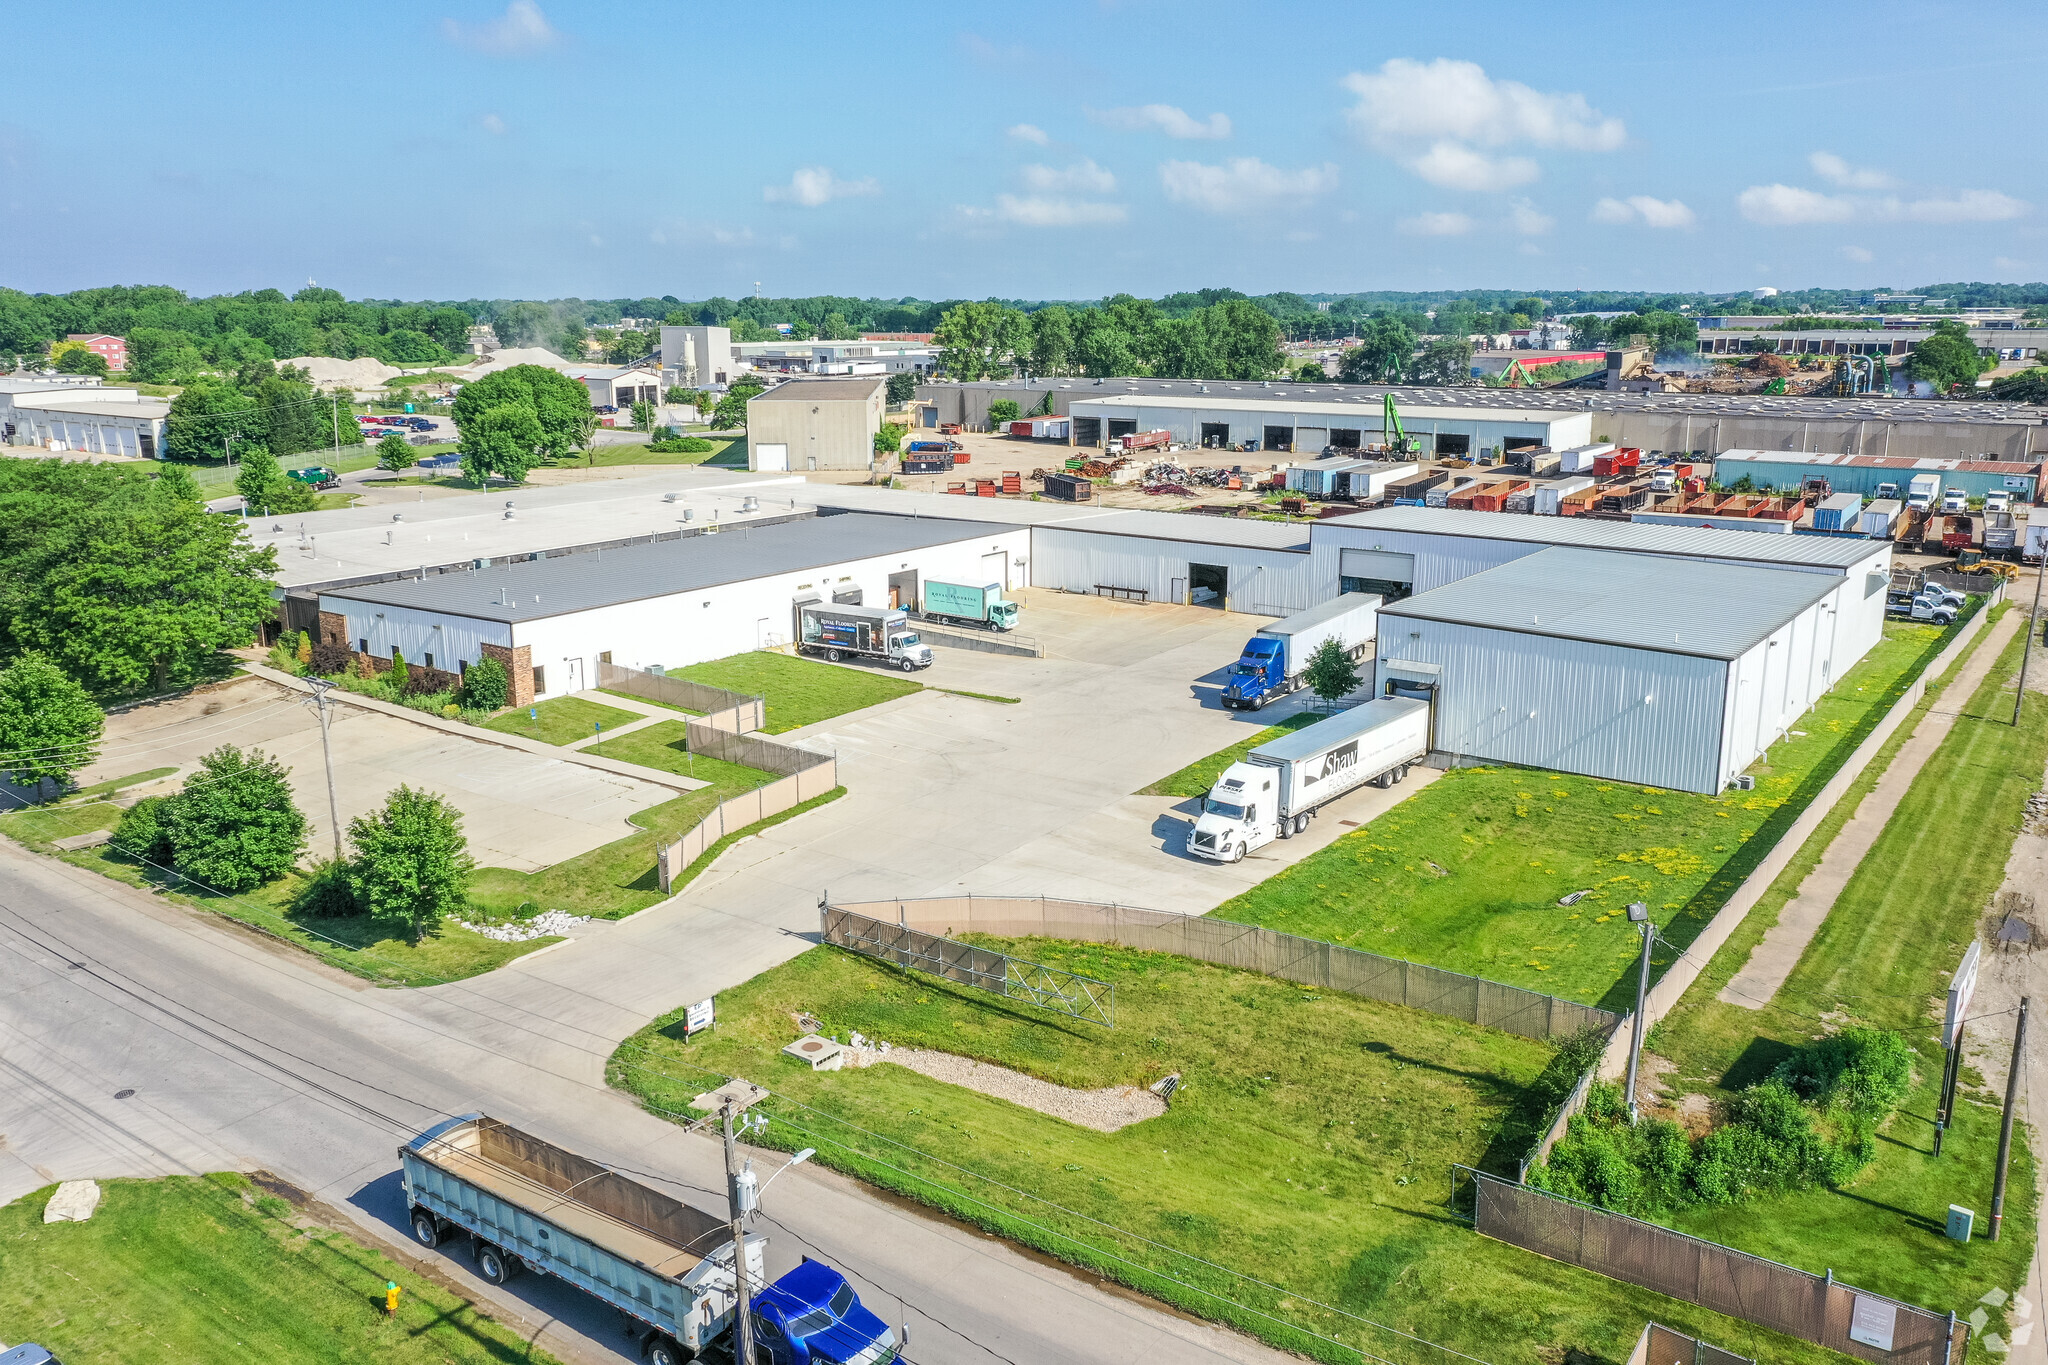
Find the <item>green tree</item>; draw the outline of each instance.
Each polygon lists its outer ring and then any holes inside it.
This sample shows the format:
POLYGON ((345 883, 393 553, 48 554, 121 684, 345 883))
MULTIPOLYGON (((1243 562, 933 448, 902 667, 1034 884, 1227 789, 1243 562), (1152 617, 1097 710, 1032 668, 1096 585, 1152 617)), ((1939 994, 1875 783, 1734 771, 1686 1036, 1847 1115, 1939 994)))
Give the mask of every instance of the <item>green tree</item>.
POLYGON ((631 409, 633 428, 643 432, 651 432, 655 425, 657 414, 656 405, 651 402, 641 400, 633 403, 631 409))
POLYGON ((1577 350, 1603 349, 1607 344, 1608 330, 1605 320, 1591 316, 1579 316, 1570 320, 1572 347, 1577 350))
POLYGON ((1545 301, 1538 297, 1524 297, 1513 302, 1508 306, 1511 313, 1518 314, 1533 320, 1539 320, 1545 315, 1546 309, 1545 301))
POLYGON ((1007 398, 993 400, 988 407, 988 421, 991 429, 1000 429, 1008 423, 1020 419, 1021 409, 1017 402, 1007 398))
POLYGON ((1161 377, 1253 380, 1285 372, 1285 358, 1278 349, 1280 328, 1271 315, 1248 300, 1229 299, 1159 323, 1152 331, 1152 373, 1161 377))
POLYGON ((163 821, 165 808, 171 797, 146 797, 140 799, 123 814, 110 840, 116 849, 132 858, 164 868, 170 867, 173 856, 163 821))
POLYGON ((391 660, 391 667, 387 675, 393 690, 403 695, 409 675, 409 669, 401 648, 394 647, 391 660))
POLYGON ((1423 385, 1454 386, 1470 385, 1473 349, 1469 341, 1462 338, 1442 338, 1430 343, 1414 361, 1411 370, 1412 382, 1423 385))
POLYGON ((720 395, 710 390, 699 390, 693 395, 691 402, 701 419, 708 418, 719 407, 720 395))
POLYGON ((281 466, 265 445, 242 443, 237 448, 239 467, 235 477, 235 487, 252 513, 268 513, 273 500, 277 497, 277 487, 286 481, 281 466))
POLYGON ((394 431, 389 431, 377 442, 378 468, 386 471, 397 472, 412 468, 418 461, 413 448, 405 437, 394 431))
POLYGON ((522 365, 495 372, 462 387, 451 410, 459 434, 461 465, 466 476, 480 481, 488 474, 522 482, 529 469, 588 443, 597 421, 584 385, 560 372, 537 365, 522 365))
POLYGON ((914 398, 920 375, 913 371, 902 371, 888 376, 885 400, 889 406, 899 406, 908 403, 914 398))
POLYGON ((877 455, 887 455, 897 453, 904 437, 909 429, 906 425, 892 422, 883 422, 874 438, 874 450, 877 455))
POLYGON ((317 395, 310 384, 277 375, 262 381, 253 392, 260 414, 262 439, 273 454, 283 457, 329 447, 331 436, 330 405, 317 395))
POLYGON ((1029 364, 1032 374, 1055 376, 1066 374, 1072 363, 1075 334, 1073 312, 1063 305, 1052 305, 1030 314, 1029 364))
POLYGON ((502 664, 493 658, 484 657, 468 667, 463 673, 462 690, 464 704, 472 708, 493 711, 507 704, 510 691, 508 676, 502 664))
POLYGON ((162 821, 177 871, 207 886, 230 892, 243 892, 291 872, 305 843, 308 824, 294 803, 286 768, 259 749, 244 751, 225 745, 202 758, 201 765, 162 812, 162 821))
POLYGON ((1332 704, 1355 689, 1362 679, 1356 662, 1339 639, 1324 639, 1311 654, 1304 676, 1313 692, 1326 704, 1332 704))
POLYGON ((201 497, 199 486, 190 471, 181 465, 166 463, 156 473, 155 490, 159 495, 176 502, 198 502, 201 497))
POLYGON ((1995 360, 1982 356, 1968 334, 1967 327, 1958 319, 1944 319, 1936 325, 1933 334, 1919 342, 1904 364, 1910 378, 1932 384, 1937 394, 1946 394, 1959 387, 1968 389, 1973 387, 1978 376, 1995 366, 1995 360))
POLYGON ((693 407, 696 396, 695 391, 687 389, 679 385, 670 385, 664 395, 664 402, 673 406, 693 407))
POLYGON ((821 340, 847 340, 858 339, 860 334, 848 321, 841 312, 831 311, 826 314, 819 326, 818 335, 821 340))
POLYGON ((468 882, 476 864, 468 853, 459 812, 440 795, 400 785, 380 808, 350 822, 348 833, 355 855, 345 875, 356 903, 372 915, 402 919, 408 924, 413 943, 437 929, 444 917, 466 907, 468 882))
POLYGON ((104 713, 79 683, 42 654, 27 652, 0 673, 0 764, 17 784, 33 784, 39 793, 46 782, 54 781, 61 788, 71 774, 95 761, 104 727, 104 713))
POLYGON ((1114 295, 1100 307, 1078 311, 1074 319, 1073 363, 1085 375, 1098 378, 1145 375, 1157 350, 1157 334, 1161 321, 1158 309, 1151 302, 1125 294, 1114 295))
POLYGON ((106 376, 110 371, 109 364, 103 355, 79 345, 67 351, 57 361, 56 369, 60 374, 106 376))
POLYGON ((171 459, 196 461, 221 458, 227 438, 254 433, 260 427, 256 402, 229 382, 205 376, 192 378, 171 401, 166 421, 164 454, 171 459))
POLYGON ((800 317, 790 324, 790 329, 786 335, 789 340, 796 341, 814 340, 818 334, 808 321, 800 317))
POLYGON ((940 368, 956 379, 966 381, 1008 375, 1018 353, 1026 346, 1027 322, 1023 312, 992 301, 960 303, 946 312, 935 331, 934 344, 940 348, 940 368))
POLYGON ((151 383, 186 383, 204 369, 206 362, 193 337, 179 330, 149 327, 132 329, 128 334, 129 374, 138 380, 151 383))
POLYGON ((1317 361, 1307 361, 1300 364, 1293 375, 1296 381, 1302 383, 1314 383, 1327 382, 1328 376, 1323 365, 1317 361))
POLYGON ((1348 383, 1397 383, 1406 374, 1415 350, 1415 336, 1399 319, 1388 316, 1372 318, 1364 331, 1360 345, 1345 352, 1340 359, 1339 378, 1348 383))

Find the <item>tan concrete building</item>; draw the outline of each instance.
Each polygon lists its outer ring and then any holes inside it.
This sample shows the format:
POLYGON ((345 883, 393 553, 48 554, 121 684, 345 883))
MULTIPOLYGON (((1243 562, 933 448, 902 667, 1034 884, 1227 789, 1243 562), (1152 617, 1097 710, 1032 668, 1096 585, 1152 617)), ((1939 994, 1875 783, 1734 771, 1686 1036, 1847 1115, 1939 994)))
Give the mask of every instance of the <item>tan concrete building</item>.
POLYGON ((749 469, 759 471, 867 470, 871 465, 884 411, 886 380, 880 376, 794 380, 763 392, 748 402, 749 469))

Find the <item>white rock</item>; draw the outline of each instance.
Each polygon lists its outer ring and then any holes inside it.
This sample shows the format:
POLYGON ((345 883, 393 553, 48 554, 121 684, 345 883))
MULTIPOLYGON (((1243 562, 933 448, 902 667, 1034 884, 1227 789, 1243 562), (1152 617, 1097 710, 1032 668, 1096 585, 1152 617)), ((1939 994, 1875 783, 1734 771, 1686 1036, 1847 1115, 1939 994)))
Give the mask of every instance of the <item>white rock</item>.
POLYGON ((456 918, 451 921, 463 928, 495 941, 511 943, 524 942, 546 936, 566 936, 590 922, 590 917, 575 916, 561 910, 547 910, 524 922, 494 925, 473 923, 456 918))
POLYGON ((94 1180, 76 1180, 61 1183, 46 1205, 42 1220, 45 1224, 67 1221, 87 1221, 96 1208, 101 1196, 100 1188, 94 1180))

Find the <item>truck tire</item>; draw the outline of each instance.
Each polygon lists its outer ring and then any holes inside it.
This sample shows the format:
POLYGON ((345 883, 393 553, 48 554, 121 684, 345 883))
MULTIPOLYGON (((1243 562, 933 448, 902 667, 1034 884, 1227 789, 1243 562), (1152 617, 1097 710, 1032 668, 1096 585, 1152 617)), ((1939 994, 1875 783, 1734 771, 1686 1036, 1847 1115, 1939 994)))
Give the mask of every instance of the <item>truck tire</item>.
POLYGON ((835 648, 826 650, 825 655, 828 661, 836 663, 841 661, 842 657, 841 651, 835 648))
POLYGON ((503 1285, 516 1276, 520 1267, 517 1258, 488 1243, 479 1243, 476 1256, 479 1276, 492 1285, 503 1285))
POLYGON ((669 1338, 656 1334, 650 1338, 646 1353, 646 1359, 653 1365, 684 1365, 694 1358, 669 1338))
POLYGON ((412 1215, 412 1226, 415 1239, 423 1246, 430 1249, 436 1248, 440 1244, 442 1233, 440 1221, 432 1213, 417 1208, 412 1215))
POLYGON ((1234 846, 1230 860, 1233 863, 1242 862, 1247 855, 1247 846, 1241 842, 1234 846))
POLYGON ((916 671, 918 665, 912 660, 906 658, 900 662, 900 668, 902 672, 909 673, 916 671))
POLYGON ((1302 834, 1307 831, 1311 816, 1311 812, 1302 812, 1293 817, 1293 833, 1302 834))

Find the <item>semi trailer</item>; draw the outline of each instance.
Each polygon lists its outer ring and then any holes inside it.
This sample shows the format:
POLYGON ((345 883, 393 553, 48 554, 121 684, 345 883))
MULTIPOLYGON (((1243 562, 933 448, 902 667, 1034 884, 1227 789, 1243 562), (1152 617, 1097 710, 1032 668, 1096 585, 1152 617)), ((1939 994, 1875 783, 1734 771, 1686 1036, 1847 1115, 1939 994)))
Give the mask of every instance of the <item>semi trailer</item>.
MULTIPOLYGON (((713 1349, 728 1354, 737 1305, 732 1224, 597 1163, 479 1113, 438 1123, 398 1149, 411 1228, 421 1246, 435 1249, 458 1233, 468 1233, 479 1275, 499 1285, 527 1269, 564 1280, 644 1326, 643 1356, 654 1365, 681 1365, 713 1349)), ((766 1236, 749 1234, 745 1240, 746 1273, 752 1285, 756 1352, 774 1365, 886 1365, 898 1357, 895 1333, 860 1302, 853 1288, 830 1265, 809 1261, 770 1285, 765 1277, 766 1236)))
POLYGON ((1222 705, 1229 709, 1258 710, 1275 698, 1300 688, 1311 656, 1324 641, 1336 638, 1351 657, 1358 658, 1375 636, 1377 609, 1382 599, 1376 594, 1344 593, 1337 598, 1264 627, 1248 640, 1237 663, 1232 667, 1221 696, 1222 705))
POLYGON ((910 672, 929 667, 934 660, 930 646, 923 643, 910 624, 909 614, 901 609, 842 604, 808 603, 799 606, 798 652, 823 656, 834 663, 848 657, 871 658, 910 672))
POLYGON ((1189 854, 1211 860, 1235 862, 1273 840, 1304 833, 1317 809, 1367 783, 1388 788, 1405 778, 1412 765, 1429 753, 1430 703, 1414 698, 1384 696, 1251 750, 1244 759, 1227 767, 1207 795, 1185 845, 1189 854))

